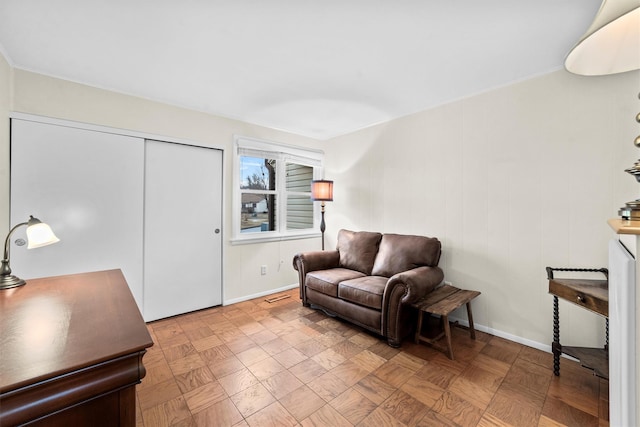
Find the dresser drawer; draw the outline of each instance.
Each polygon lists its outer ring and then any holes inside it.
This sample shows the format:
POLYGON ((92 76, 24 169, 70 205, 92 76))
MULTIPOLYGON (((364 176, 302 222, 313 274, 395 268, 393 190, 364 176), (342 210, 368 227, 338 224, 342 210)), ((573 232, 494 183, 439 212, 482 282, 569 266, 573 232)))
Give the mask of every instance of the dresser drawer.
POLYGON ((561 279, 551 279, 549 282, 549 293, 608 318, 608 284, 606 280, 561 279))

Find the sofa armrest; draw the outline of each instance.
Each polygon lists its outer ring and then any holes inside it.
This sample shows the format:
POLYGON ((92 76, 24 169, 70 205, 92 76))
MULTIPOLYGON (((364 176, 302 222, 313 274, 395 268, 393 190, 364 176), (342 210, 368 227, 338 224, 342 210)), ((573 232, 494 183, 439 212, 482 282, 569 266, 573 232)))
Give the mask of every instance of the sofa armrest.
POLYGON ((293 267, 298 273, 300 292, 300 297, 302 300, 303 305, 308 306, 306 299, 305 281, 307 273, 313 271, 330 269, 338 267, 340 262, 339 252, 336 250, 331 251, 313 251, 296 254, 293 259, 293 267))
POLYGON ((399 284, 404 284, 406 287, 400 302, 404 304, 410 304, 416 302, 434 289, 437 285, 441 283, 444 277, 443 271, 438 267, 431 267, 424 266, 398 273, 391 277, 387 283, 385 290, 385 298, 393 293, 393 289, 399 284))
POLYGON ((339 253, 336 249, 332 251, 315 251, 300 253, 296 254, 293 259, 293 267, 298 271, 304 270, 306 272, 336 268, 339 266, 339 253))
POLYGON ((444 272, 438 267, 429 267, 423 266, 403 272, 398 273, 391 277, 386 284, 383 296, 382 309, 382 330, 388 338, 390 345, 395 346, 399 345, 403 337, 403 330, 407 329, 405 323, 409 317, 407 308, 403 309, 403 305, 414 303, 433 290, 444 278, 444 272))

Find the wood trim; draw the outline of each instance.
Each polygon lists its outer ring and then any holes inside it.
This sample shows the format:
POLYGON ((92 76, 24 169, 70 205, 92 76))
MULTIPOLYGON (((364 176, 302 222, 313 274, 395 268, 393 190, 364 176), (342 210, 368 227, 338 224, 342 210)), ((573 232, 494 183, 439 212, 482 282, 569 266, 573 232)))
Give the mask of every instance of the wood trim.
POLYGON ((609 226, 618 234, 640 235, 640 221, 623 220, 618 218, 613 219, 609 219, 608 222, 609 226))

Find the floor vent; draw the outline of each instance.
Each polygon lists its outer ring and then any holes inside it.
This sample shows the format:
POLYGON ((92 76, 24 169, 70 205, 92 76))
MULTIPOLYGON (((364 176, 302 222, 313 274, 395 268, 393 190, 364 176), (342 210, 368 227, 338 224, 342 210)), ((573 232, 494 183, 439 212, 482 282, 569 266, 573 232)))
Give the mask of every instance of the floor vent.
POLYGON ((285 299, 290 298, 290 295, 285 295, 276 296, 269 298, 265 299, 266 302, 272 303, 285 299))

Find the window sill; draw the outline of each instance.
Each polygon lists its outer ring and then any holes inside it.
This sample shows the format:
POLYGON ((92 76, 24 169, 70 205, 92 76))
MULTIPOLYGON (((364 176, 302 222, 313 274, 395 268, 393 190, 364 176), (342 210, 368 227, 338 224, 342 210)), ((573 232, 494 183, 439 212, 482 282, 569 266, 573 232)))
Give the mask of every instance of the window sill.
POLYGON ((241 245, 248 244, 267 243, 272 242, 294 240, 312 238, 317 238, 321 237, 321 233, 314 231, 312 232, 308 232, 297 234, 272 234, 263 236, 259 235, 254 235, 237 237, 230 239, 231 245, 241 245))

